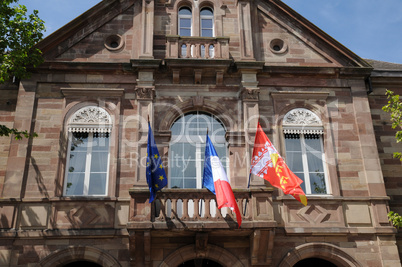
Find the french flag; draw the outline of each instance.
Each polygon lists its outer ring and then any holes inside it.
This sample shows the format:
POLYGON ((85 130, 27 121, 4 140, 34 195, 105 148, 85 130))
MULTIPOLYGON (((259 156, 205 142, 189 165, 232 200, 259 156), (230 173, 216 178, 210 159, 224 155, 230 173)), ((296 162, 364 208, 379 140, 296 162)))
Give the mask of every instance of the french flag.
POLYGON ((228 179, 220 160, 212 143, 207 133, 207 138, 205 152, 204 170, 203 177, 203 186, 209 190, 216 195, 216 200, 218 205, 218 209, 221 209, 223 207, 227 207, 234 211, 236 215, 239 229, 240 228, 242 220, 240 212, 228 179))

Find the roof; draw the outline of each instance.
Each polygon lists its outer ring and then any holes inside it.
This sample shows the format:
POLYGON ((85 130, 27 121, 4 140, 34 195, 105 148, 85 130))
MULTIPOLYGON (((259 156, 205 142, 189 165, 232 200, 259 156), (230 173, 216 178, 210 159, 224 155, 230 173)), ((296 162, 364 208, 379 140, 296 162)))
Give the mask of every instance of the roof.
POLYGON ((385 61, 381 61, 370 59, 365 59, 374 69, 375 70, 402 70, 402 64, 386 62, 385 61))

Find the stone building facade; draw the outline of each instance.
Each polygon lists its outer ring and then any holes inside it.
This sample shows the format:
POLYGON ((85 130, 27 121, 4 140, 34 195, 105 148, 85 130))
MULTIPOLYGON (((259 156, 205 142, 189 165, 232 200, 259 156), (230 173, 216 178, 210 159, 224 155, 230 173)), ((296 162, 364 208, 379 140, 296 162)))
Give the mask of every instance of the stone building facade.
POLYGON ((387 114, 380 109, 386 103, 385 88, 402 92, 402 69, 400 65, 363 60, 298 14, 279 0, 240 1, 226 0, 105 0, 39 43, 46 62, 34 70, 31 78, 15 84, 5 84, 0 87, 0 122, 7 126, 38 133, 38 138, 18 140, 0 137, 0 183, 1 199, 0 266, 72 266, 85 263, 100 266, 400 266, 401 237, 388 221, 387 213, 390 209, 400 213, 402 208, 399 178, 402 172, 401 162, 392 158, 392 152, 398 150, 387 114), (294 172, 305 181, 303 187, 309 200, 306 207, 260 178, 252 175, 248 186, 250 161, 258 119, 265 132, 294 172), (221 158, 243 216, 240 229, 231 210, 216 210, 215 196, 201 186, 206 127, 221 158), (148 117, 166 170, 169 185, 157 194, 157 201, 150 203, 145 171, 147 153, 148 117))

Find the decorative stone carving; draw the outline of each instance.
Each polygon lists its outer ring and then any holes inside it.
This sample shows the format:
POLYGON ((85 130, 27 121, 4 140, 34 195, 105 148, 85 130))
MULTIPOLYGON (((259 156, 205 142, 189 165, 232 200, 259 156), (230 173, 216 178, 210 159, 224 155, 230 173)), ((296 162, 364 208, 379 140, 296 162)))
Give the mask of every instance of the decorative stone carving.
POLYGON ((93 106, 90 106, 82 108, 81 109, 74 113, 70 120, 70 124, 71 123, 77 124, 75 123, 84 124, 111 124, 111 118, 109 114, 103 109, 99 107, 93 106))
POLYGON ((250 100, 257 101, 259 100, 259 96, 260 90, 258 89, 249 89, 245 88, 241 90, 241 95, 240 95, 242 100, 250 100))
POLYGON ((195 245, 197 258, 203 258, 206 256, 208 245, 208 233, 197 233, 196 236, 196 243, 195 245))
POLYGON ((155 92, 154 87, 137 87, 135 90, 137 95, 137 99, 144 100, 152 100, 155 96, 155 92))
POLYGON ((112 126, 112 121, 111 117, 107 111, 102 108, 95 106, 89 106, 82 108, 75 112, 71 117, 69 121, 68 130, 70 132, 85 132, 92 133, 90 132, 106 133, 110 133, 112 126))
POLYGON ((203 107, 204 101, 204 97, 202 96, 194 96, 192 99, 192 103, 194 107, 195 108, 199 108, 203 107))
POLYGON ((312 125, 322 125, 322 122, 318 116, 309 110, 307 109, 302 108, 298 108, 290 111, 286 114, 283 121, 283 125, 312 125))

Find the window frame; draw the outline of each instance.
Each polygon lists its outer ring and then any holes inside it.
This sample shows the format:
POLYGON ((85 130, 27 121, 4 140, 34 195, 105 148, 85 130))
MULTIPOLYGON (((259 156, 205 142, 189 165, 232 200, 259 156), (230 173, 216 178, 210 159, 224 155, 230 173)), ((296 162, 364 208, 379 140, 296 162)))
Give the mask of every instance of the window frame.
MULTIPOLYGON (((172 189, 172 169, 175 159, 171 158, 181 154, 176 153, 172 150, 173 145, 179 143, 187 144, 191 144, 192 140, 190 139, 193 137, 198 137, 201 142, 195 143, 195 169, 196 167, 195 176, 196 187, 194 189, 202 189, 202 179, 204 163, 204 159, 206 140, 206 129, 204 134, 189 135, 181 130, 180 135, 174 135, 172 129, 176 123, 182 124, 183 122, 178 122, 183 119, 184 119, 184 126, 182 126, 183 131, 189 130, 185 128, 188 127, 188 123, 192 123, 195 117, 199 115, 202 116, 208 116, 209 118, 208 123, 212 123, 216 122, 220 124, 225 134, 217 139, 212 135, 213 128, 209 130, 209 135, 215 147, 224 147, 225 155, 219 155, 219 151, 218 154, 220 159, 224 167, 228 177, 230 178, 229 171, 228 143, 225 137, 227 130, 225 126, 221 120, 216 116, 212 114, 204 112, 199 111, 195 111, 184 114, 176 119, 172 124, 170 128, 171 132, 172 132, 171 139, 169 143, 169 151, 168 164, 169 168, 168 175, 168 187, 172 189), (192 117, 187 121, 183 118, 191 115, 196 115, 192 117), (175 136, 180 136, 182 137, 178 138, 175 136)), ((185 177, 182 175, 182 187, 179 189, 188 189, 193 187, 185 187, 184 184, 185 177)), ((196 127, 197 130, 204 129, 196 127)), ((197 120, 197 125, 199 122, 197 120)))
POLYGON ((177 22, 178 28, 178 35, 181 36, 186 36, 188 35, 181 35, 181 29, 188 28, 186 27, 181 27, 181 19, 190 19, 190 34, 189 36, 193 36, 194 32, 193 28, 193 11, 190 7, 186 6, 183 6, 178 9, 178 24, 177 22), (181 9, 182 10, 188 10, 190 11, 190 15, 188 14, 180 14, 181 9))
MULTIPOLYGON (((214 11, 211 7, 207 6, 201 8, 199 13, 200 27, 200 37, 215 37, 215 32, 214 15, 214 11), (202 34, 203 30, 204 29, 202 25, 202 21, 203 19, 207 20, 211 20, 212 24, 212 29, 211 27, 212 32, 212 36, 205 36, 202 34), (211 15, 203 15, 201 14, 203 10, 208 10, 213 14, 211 15)), ((209 29, 208 27, 207 29, 209 29)))
POLYGON ((111 155, 112 133, 112 120, 110 114, 103 108, 96 106, 84 106, 73 113, 68 120, 67 129, 68 127, 66 161, 64 175, 64 179, 62 195, 65 197, 106 197, 109 193, 110 171, 111 155), (80 133, 88 133, 88 141, 85 153, 86 153, 85 159, 86 159, 84 168, 83 195, 67 194, 70 159, 73 136, 75 132, 80 133), (91 180, 91 169, 94 144, 94 135, 95 133, 103 135, 103 134, 107 135, 108 140, 107 151, 107 160, 105 186, 103 194, 89 194, 89 187, 91 180), (80 114, 90 115, 86 117, 80 114))
POLYGON ((282 125, 283 129, 284 147, 285 157, 290 152, 286 146, 286 134, 295 134, 299 135, 301 150, 302 162, 304 179, 302 179, 304 182, 306 191, 306 195, 317 196, 323 196, 332 195, 328 169, 327 168, 324 141, 325 141, 322 121, 315 113, 305 108, 295 108, 286 113, 283 119, 282 125), (309 169, 308 164, 306 138, 306 134, 314 134, 318 136, 321 152, 321 161, 323 170, 326 193, 312 193, 310 173, 313 173, 309 169))

